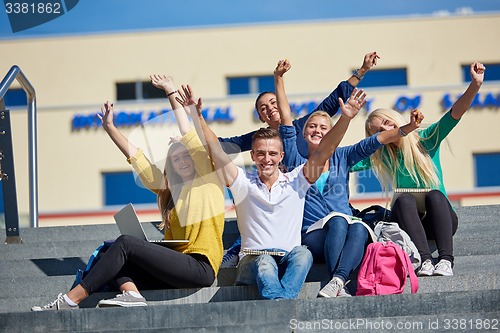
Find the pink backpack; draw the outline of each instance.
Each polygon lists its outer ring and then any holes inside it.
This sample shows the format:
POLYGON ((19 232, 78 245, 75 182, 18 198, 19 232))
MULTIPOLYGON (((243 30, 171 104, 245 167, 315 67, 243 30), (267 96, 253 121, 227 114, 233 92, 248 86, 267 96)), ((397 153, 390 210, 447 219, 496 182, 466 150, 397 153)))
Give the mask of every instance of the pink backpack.
POLYGON ((401 247, 392 242, 375 242, 368 245, 366 252, 361 264, 358 275, 356 295, 359 296, 397 294, 401 294, 405 288, 407 277, 409 274, 411 285, 411 292, 416 293, 418 289, 418 280, 408 256, 401 247))

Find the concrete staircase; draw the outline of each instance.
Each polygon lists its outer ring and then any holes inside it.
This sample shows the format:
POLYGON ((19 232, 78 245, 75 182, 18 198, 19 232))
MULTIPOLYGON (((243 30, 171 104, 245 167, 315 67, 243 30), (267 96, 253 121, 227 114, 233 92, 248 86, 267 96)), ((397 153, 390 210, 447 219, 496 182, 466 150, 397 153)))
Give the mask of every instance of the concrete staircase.
MULTIPOLYGON (((459 227, 454 239, 455 259, 454 277, 428 277, 419 279, 420 287, 418 294, 412 295, 407 287, 404 294, 372 297, 357 297, 338 299, 317 299, 317 291, 329 280, 324 265, 313 265, 298 300, 261 301, 254 286, 233 286, 236 269, 221 269, 216 286, 201 289, 155 290, 142 292, 151 305, 144 308, 94 308, 100 299, 112 297, 116 293, 96 293, 83 302, 80 310, 30 313, 31 306, 47 304, 71 286, 76 270, 84 267, 91 252, 104 240, 116 238, 119 234, 115 224, 27 229, 20 230, 24 244, 0 244, 0 332, 251 332, 297 332, 328 331, 357 332, 392 331, 396 332, 413 331, 482 331, 500 328, 500 206, 458 207, 459 227)), ((229 247, 238 235, 235 221, 227 221, 224 236, 224 247, 229 247)), ((153 223, 143 223, 150 238, 161 237, 153 223)))

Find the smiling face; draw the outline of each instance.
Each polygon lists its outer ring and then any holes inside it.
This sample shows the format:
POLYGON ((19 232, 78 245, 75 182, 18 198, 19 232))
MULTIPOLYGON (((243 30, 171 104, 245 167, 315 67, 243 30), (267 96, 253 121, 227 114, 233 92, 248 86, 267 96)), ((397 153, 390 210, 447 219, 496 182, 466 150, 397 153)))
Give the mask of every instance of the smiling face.
POLYGON ((328 114, 324 114, 320 113, 322 114, 314 115, 310 116, 306 123, 303 131, 303 135, 306 142, 307 142, 310 149, 318 146, 322 139, 326 134, 332 127, 330 118, 328 114))
POLYGON ((172 152, 170 156, 170 162, 173 168, 173 171, 181 177, 183 181, 189 181, 194 178, 195 172, 194 162, 191 157, 189 153, 185 147, 181 145, 177 146, 172 152))
POLYGON ((270 139, 259 138, 254 141, 252 145, 251 156, 252 160, 254 161, 260 177, 265 179, 268 179, 274 176, 278 176, 278 167, 284 156, 283 146, 281 140, 278 138, 268 138, 270 139))
POLYGON ((266 123, 272 127, 279 125, 281 121, 279 112, 277 106, 277 102, 276 97, 274 93, 268 92, 270 93, 265 93, 258 98, 256 102, 256 109, 258 113, 259 117, 261 121, 266 123))

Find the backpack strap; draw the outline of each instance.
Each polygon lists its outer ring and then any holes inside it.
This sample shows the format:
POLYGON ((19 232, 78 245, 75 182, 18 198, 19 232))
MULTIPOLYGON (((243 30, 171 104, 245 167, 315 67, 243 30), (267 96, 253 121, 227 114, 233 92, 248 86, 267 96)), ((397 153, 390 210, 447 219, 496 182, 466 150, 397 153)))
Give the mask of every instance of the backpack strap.
POLYGON ((406 276, 410 276, 411 291, 413 294, 417 292, 419 287, 418 279, 414 270, 412 264, 408 255, 396 244, 392 242, 388 242, 394 247, 398 256, 406 271, 406 276))

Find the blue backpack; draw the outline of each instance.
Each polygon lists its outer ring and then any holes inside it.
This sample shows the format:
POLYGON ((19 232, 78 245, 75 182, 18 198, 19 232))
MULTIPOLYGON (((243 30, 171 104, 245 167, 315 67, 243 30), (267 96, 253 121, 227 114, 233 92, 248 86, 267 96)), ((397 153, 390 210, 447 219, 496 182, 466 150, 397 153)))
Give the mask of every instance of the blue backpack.
MULTIPOLYGON (((84 270, 78 269, 76 273, 75 280, 71 288, 72 289, 77 286, 95 265, 101 257, 109 248, 114 241, 115 240, 109 240, 104 242, 94 250, 89 259, 86 267, 84 270)), ((118 291, 117 286, 113 282, 109 282, 95 291, 101 292, 114 291, 118 291)))

